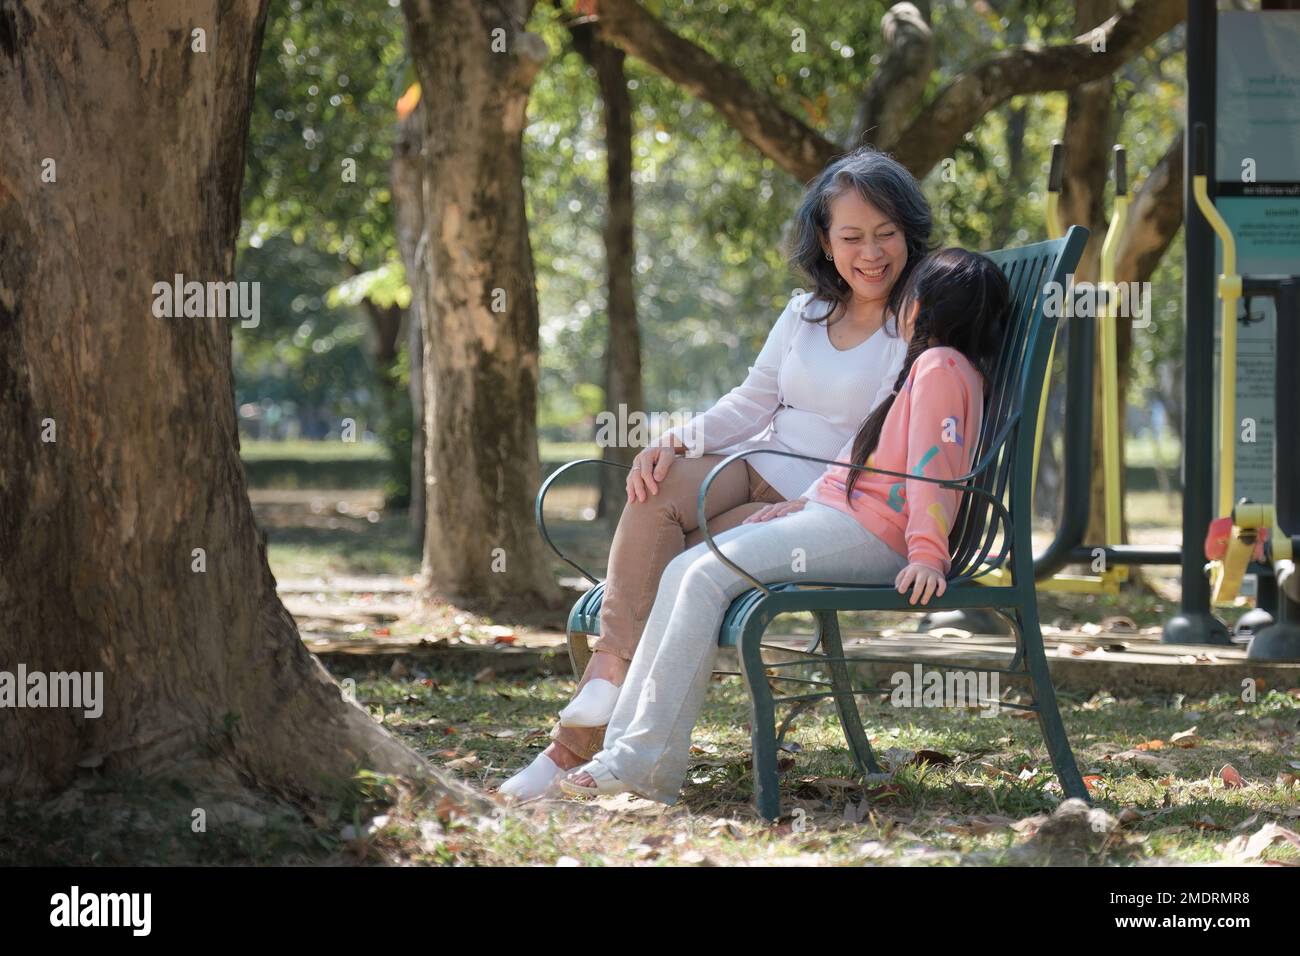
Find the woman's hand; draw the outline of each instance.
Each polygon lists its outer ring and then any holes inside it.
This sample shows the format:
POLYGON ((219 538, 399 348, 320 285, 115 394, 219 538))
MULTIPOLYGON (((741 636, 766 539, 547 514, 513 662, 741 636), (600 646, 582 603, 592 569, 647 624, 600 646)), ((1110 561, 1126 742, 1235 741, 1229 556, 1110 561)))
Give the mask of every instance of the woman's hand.
POLYGON ((644 449, 635 456, 626 483, 628 501, 645 502, 650 495, 657 494, 659 484, 667 475, 677 455, 677 449, 686 447, 677 441, 675 437, 670 436, 669 443, 652 445, 644 449))
POLYGON ((908 603, 914 605, 918 603, 926 605, 932 596, 940 596, 946 591, 946 577, 938 571, 926 565, 911 562, 896 576, 895 585, 899 593, 905 594, 910 587, 913 591, 908 603))
POLYGON ((764 521, 802 511, 808 499, 801 497, 793 501, 780 502, 768 505, 745 519, 742 524, 752 523, 764 521))

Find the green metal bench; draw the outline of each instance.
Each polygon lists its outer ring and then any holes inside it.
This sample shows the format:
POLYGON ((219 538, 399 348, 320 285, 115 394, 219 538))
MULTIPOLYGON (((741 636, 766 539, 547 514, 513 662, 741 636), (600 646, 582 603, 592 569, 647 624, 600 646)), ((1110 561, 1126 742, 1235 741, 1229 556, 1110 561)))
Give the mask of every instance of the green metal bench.
MULTIPOLYGON (((1031 532, 1031 487, 1036 415, 1058 317, 1045 310, 1044 288, 1054 281, 1063 290, 1086 245, 1088 230, 1074 225, 1062 239, 990 253, 1010 280, 1014 304, 1012 328, 997 364, 971 472, 953 482, 867 468, 904 479, 929 481, 965 491, 950 537, 953 557, 945 594, 915 607, 891 585, 876 587, 805 580, 764 584, 727 559, 708 532, 703 502, 713 480, 731 462, 757 454, 775 454, 827 464, 842 463, 768 450, 735 453, 717 465, 703 483, 698 498, 699 526, 712 553, 755 586, 731 603, 719 633, 719 646, 736 646, 751 703, 752 757, 758 813, 772 821, 781 815, 777 753, 793 715, 816 701, 833 698, 854 761, 862 774, 881 772, 861 722, 855 698, 877 689, 855 690, 848 665, 869 656, 845 657, 839 630, 839 611, 908 611, 985 608, 1008 621, 1018 641, 1011 662, 1005 669, 925 661, 928 665, 1028 679, 1034 702, 1022 704, 999 700, 997 705, 1035 713, 1064 795, 1091 802, 1068 741, 1049 674, 1038 617, 1031 532), (792 660, 764 662, 762 636, 777 614, 811 611, 817 626, 812 643, 792 660), (828 665, 829 682, 770 675, 769 671, 814 663, 828 665), (823 689, 777 697, 771 684, 788 682, 823 689), (1002 566, 1010 570, 1010 584, 986 584, 979 580, 1002 566), (778 732, 775 707, 779 703, 796 705, 778 732)), ((560 551, 546 530, 543 509, 546 492, 569 469, 587 464, 623 466, 596 458, 563 465, 540 487, 536 502, 536 521, 546 544, 594 585, 575 603, 568 620, 569 653, 576 673, 581 675, 591 654, 587 636, 597 636, 604 584, 560 551)))

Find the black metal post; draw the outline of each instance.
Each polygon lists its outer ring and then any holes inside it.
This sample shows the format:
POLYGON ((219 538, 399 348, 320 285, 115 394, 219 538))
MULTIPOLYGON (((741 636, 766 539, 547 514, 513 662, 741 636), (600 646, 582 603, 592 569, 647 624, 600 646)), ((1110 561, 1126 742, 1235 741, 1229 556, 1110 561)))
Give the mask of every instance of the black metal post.
POLYGON ((1184 164, 1185 254, 1184 279, 1185 333, 1184 390, 1182 565, 1181 612, 1166 622, 1162 638, 1165 643, 1196 644, 1231 644, 1226 626, 1210 612, 1210 585, 1204 569, 1203 541, 1213 514, 1213 427, 1214 415, 1215 249, 1212 229, 1197 209, 1192 180, 1197 172, 1207 175, 1212 194, 1214 186, 1213 163, 1217 59, 1217 16, 1215 0, 1188 0, 1186 23, 1187 129, 1196 133, 1185 138, 1184 164))
MULTIPOLYGON (((1300 362, 1300 277, 1290 276, 1275 280, 1276 323, 1275 338, 1275 423, 1273 439, 1275 520, 1286 536, 1300 534, 1300 438, 1300 406, 1290 388, 1283 386, 1300 362)), ((1293 571, 1287 577, 1279 576, 1276 620, 1256 632, 1248 647, 1248 658, 1253 660, 1300 661, 1300 581, 1293 571)))

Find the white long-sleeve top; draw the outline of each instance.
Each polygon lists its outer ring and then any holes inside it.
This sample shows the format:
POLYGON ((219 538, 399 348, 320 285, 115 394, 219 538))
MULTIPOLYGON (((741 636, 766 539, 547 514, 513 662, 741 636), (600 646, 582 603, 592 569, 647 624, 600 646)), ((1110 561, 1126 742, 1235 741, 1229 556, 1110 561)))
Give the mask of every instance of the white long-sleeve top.
MULTIPOLYGON (((905 357, 907 344, 898 334, 894 319, 853 349, 840 350, 831 344, 826 326, 806 319, 825 317, 833 305, 809 292, 793 296, 776 322, 744 382, 686 424, 666 431, 661 441, 674 434, 692 454, 727 454, 759 447, 832 459, 855 434, 870 411, 890 394, 905 357)), ((810 493, 827 466, 775 455, 754 455, 746 459, 768 483, 789 501, 810 493)))

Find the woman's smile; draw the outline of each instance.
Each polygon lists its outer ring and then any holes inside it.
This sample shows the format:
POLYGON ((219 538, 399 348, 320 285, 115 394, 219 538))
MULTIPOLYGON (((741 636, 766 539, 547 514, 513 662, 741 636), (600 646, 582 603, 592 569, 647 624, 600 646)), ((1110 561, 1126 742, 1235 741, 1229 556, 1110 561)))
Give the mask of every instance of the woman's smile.
POLYGON ((886 263, 874 269, 866 269, 858 267, 854 268, 855 273, 864 281, 871 283, 875 283, 883 281, 887 274, 890 265, 886 263))

